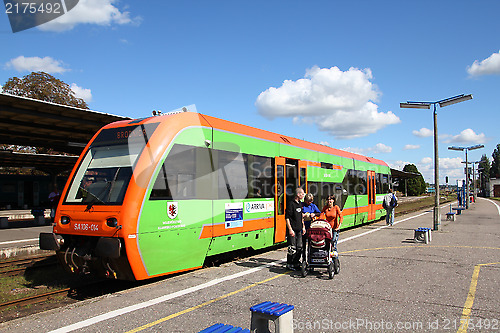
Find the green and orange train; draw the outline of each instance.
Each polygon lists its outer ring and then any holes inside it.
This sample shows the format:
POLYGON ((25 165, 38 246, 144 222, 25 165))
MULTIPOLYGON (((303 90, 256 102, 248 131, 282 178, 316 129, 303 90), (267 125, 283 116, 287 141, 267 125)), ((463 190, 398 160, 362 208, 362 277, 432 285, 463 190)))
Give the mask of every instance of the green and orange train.
POLYGON ((202 267, 207 257, 243 248, 259 249, 269 247, 285 241, 286 226, 284 213, 288 199, 296 187, 301 186, 314 195, 316 204, 321 208, 327 195, 334 194, 344 214, 343 228, 355 226, 381 218, 385 214, 381 202, 391 183, 390 168, 383 161, 192 112, 182 112, 160 116, 115 122, 100 129, 83 151, 62 193, 52 232, 40 234, 40 248, 55 250, 63 266, 73 272, 91 272, 117 279, 140 280, 202 267))

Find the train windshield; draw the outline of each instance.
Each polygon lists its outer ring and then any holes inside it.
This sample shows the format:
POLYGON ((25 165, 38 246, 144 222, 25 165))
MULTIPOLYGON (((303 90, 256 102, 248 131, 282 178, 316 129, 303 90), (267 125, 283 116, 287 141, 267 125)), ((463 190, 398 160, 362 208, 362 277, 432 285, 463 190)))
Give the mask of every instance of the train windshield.
POLYGON ((135 164, 138 158, 158 124, 156 123, 137 126, 132 126, 103 130, 94 141, 83 159, 70 185, 65 203, 84 203, 88 205, 101 204, 122 204, 128 185, 133 174, 135 164))

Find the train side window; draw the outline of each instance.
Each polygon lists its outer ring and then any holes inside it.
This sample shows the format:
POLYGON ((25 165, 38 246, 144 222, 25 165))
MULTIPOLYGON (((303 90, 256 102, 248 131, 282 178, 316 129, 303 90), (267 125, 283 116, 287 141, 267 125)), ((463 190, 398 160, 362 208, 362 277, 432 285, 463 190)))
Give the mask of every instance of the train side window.
POLYGON ((321 162, 321 168, 326 169, 333 169, 333 164, 324 162, 321 162))
POLYGON ((343 188, 347 190, 348 194, 349 195, 353 195, 358 193, 355 193, 355 187, 357 183, 357 180, 356 171, 350 168, 347 172, 346 177, 344 177, 343 186, 343 188))
POLYGON ((357 182, 355 186, 355 190, 356 194, 360 195, 364 195, 367 194, 367 172, 365 171, 357 171, 357 182))
POLYGON ((211 199, 212 177, 209 149, 178 144, 174 144, 159 172, 150 195, 150 199, 176 200, 189 199, 211 199))
POLYGON ((226 151, 218 151, 218 166, 217 170, 218 174, 218 199, 243 199, 247 197, 249 190, 247 179, 247 158, 246 154, 226 151))
POLYGON ((383 174, 382 177, 382 193, 388 193, 389 187, 389 175, 385 174, 383 174))
POLYGON ((377 172, 375 176, 376 184, 376 194, 381 194, 385 192, 383 192, 382 183, 382 174, 378 173, 377 172))
POLYGON ((248 198, 274 198, 273 188, 274 186, 274 159, 267 157, 252 155, 247 155, 248 185, 248 198))

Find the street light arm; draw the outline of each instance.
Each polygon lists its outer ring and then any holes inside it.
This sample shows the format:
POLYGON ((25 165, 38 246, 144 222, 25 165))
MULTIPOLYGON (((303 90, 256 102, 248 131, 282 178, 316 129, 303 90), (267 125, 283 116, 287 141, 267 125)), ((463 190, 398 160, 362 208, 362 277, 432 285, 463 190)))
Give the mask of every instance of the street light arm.
POLYGON ((443 107, 451 105, 465 101, 470 100, 473 98, 472 94, 467 95, 461 94, 463 95, 460 95, 443 100, 436 102, 441 106, 439 107, 443 107))

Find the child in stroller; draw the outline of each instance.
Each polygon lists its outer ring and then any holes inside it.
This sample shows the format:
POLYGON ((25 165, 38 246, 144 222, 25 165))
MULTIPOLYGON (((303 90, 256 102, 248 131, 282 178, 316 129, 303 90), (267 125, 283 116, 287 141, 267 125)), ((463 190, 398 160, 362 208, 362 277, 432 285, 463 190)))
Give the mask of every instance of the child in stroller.
POLYGON ((331 225, 326 220, 318 219, 311 223, 311 225, 306 234, 307 240, 307 247, 306 260, 303 261, 301 267, 301 272, 303 277, 307 276, 307 271, 313 271, 315 267, 322 268, 327 268, 329 277, 331 280, 335 274, 339 274, 340 266, 337 253, 333 251, 332 242, 332 234, 331 225))

